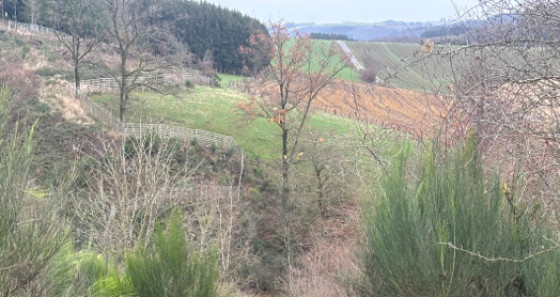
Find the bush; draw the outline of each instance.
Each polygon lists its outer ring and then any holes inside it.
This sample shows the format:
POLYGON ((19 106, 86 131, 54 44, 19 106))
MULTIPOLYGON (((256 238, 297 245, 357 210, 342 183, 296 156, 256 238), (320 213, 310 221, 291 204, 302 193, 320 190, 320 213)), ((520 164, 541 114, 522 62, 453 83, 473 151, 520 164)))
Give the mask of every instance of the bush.
POLYGON ((368 66, 367 68, 361 71, 360 76, 361 80, 368 83, 375 83, 376 81, 377 76, 377 72, 375 68, 372 66, 368 66))
POLYGON ((217 296, 217 289, 218 271, 215 253, 200 254, 192 249, 187 242, 182 220, 182 215, 179 211, 170 217, 166 231, 159 225, 151 244, 148 248, 139 248, 126 257, 125 274, 121 276, 114 274, 97 282, 95 290, 102 296, 127 296, 131 295, 141 297, 179 296, 184 297, 208 297, 217 296))
POLYGON ((34 292, 38 294, 49 287, 49 283, 45 281, 45 275, 52 258, 65 243, 68 235, 62 222, 58 221, 52 203, 54 199, 41 190, 32 189, 31 166, 33 158, 32 152, 34 145, 33 137, 34 127, 28 127, 16 121, 12 128, 9 124, 11 118, 14 96, 5 89, 0 88, 0 296, 25 296, 34 292))
POLYGON ((43 55, 46 57, 48 62, 54 62, 58 60, 59 58, 58 54, 55 52, 51 51, 51 48, 48 46, 50 45, 44 44, 42 48, 43 55))
POLYGON ((217 73, 215 73, 211 78, 211 86, 216 87, 220 87, 220 83, 221 79, 217 73))
POLYGON ((53 260, 50 266, 47 274, 52 285, 49 289, 49 296, 91 296, 91 288, 97 281, 110 275, 113 275, 117 272, 103 256, 91 251, 75 251, 73 246, 68 242, 60 251, 53 260))
MULTIPOLYGON (((8 93, 11 99, 5 104, 9 103, 11 108, 20 105, 26 105, 21 103, 29 99, 38 97, 38 93, 39 85, 35 75, 34 75, 23 67, 20 63, 4 63, 0 69, 0 89, 3 85, 6 87, 5 92, 8 93)), ((20 119, 21 115, 19 115, 20 119)))
POLYGON ((189 80, 186 80, 185 82, 185 86, 190 89, 193 89, 195 87, 193 83, 189 80))
POLYGON ((374 201, 366 208, 366 243, 363 269, 366 280, 359 295, 366 296, 556 296, 560 290, 560 253, 557 249, 544 253, 539 253, 558 244, 546 239, 552 238, 543 222, 537 222, 528 215, 520 212, 509 190, 496 179, 492 182, 487 182, 472 139, 461 152, 438 163, 437 146, 427 155, 419 181, 414 186, 407 178, 405 153, 396 159, 389 174, 385 177, 374 201))

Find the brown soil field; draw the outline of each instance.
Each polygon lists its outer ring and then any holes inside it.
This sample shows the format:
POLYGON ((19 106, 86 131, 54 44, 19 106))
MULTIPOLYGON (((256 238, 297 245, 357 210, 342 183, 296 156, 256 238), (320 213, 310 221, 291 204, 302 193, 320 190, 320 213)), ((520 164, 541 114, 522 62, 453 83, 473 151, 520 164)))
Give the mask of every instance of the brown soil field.
POLYGON ((451 98, 437 95, 398 88, 389 87, 359 83, 351 83, 339 81, 328 86, 321 97, 317 98, 313 105, 315 109, 353 119, 401 131, 419 137, 432 135, 435 128, 441 124, 451 102, 451 98))

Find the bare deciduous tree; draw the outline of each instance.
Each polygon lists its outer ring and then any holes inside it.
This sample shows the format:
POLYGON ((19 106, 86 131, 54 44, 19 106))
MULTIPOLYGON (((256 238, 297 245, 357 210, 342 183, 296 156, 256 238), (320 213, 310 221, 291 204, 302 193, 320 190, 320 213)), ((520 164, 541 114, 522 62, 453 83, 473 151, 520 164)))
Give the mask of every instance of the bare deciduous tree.
POLYGON ((289 176, 290 164, 296 160, 298 153, 298 147, 301 135, 309 117, 313 101, 317 98, 328 84, 332 82, 341 71, 347 67, 347 59, 338 53, 334 45, 323 51, 314 48, 308 37, 298 34, 295 38, 291 37, 289 30, 281 24, 272 24, 272 38, 274 53, 271 65, 259 81, 259 86, 256 90, 259 94, 253 97, 267 118, 271 119, 280 128, 282 144, 282 198, 284 205, 289 197, 290 185, 290 180, 289 176))
POLYGON ((86 57, 91 53, 95 46, 100 40, 102 17, 99 12, 102 8, 96 5, 97 1, 91 0, 56 0, 55 5, 54 22, 58 31, 54 31, 58 40, 70 53, 74 69, 75 89, 75 97, 79 97, 80 91, 81 72, 80 68, 86 61, 86 57))
POLYGON ((90 175, 87 182, 87 191, 77 193, 75 200, 71 203, 73 219, 77 222, 78 237, 82 240, 93 243, 98 250, 112 249, 113 253, 146 245, 154 228, 157 220, 162 218, 172 209, 181 205, 181 191, 174 191, 188 186, 191 182, 191 175, 198 166, 186 163, 182 169, 175 168, 175 154, 167 141, 156 140, 152 137, 144 137, 137 140, 128 140, 126 144, 106 143, 100 150, 100 155, 107 157, 95 163, 92 171, 84 174, 90 175))
POLYGON ((550 206, 549 210, 559 208, 555 184, 558 176, 560 149, 560 29, 560 2, 547 0, 498 0, 494 1, 483 1, 463 15, 466 34, 460 38, 470 40, 465 46, 434 46, 434 53, 451 65, 449 109, 444 127, 453 140, 464 138, 466 133, 475 128, 480 146, 488 161, 500 164, 504 173, 502 177, 511 189, 510 204, 515 205, 538 196, 545 197, 538 203, 550 206))
MULTIPOLYGON (((120 89, 119 100, 120 118, 121 122, 125 122, 128 103, 132 91, 145 83, 139 79, 141 75, 145 75, 170 66, 174 63, 181 62, 169 58, 185 56, 185 48, 169 31, 165 22, 152 23, 150 20, 166 7, 155 1, 149 4, 139 0, 106 0, 110 13, 108 22, 105 27, 105 31, 110 41, 115 45, 114 52, 119 58, 115 61, 104 61, 108 71, 118 84, 120 89), (159 56, 163 51, 167 52, 165 56, 159 56), (111 66, 117 64, 117 70, 111 66), (153 42, 157 38, 157 44, 153 42)), ((156 88, 151 84, 146 86, 156 88)))
POLYGON ((75 189, 74 198, 68 202, 69 217, 75 222, 77 242, 91 244, 97 250, 118 254, 148 244, 157 223, 176 209, 182 210, 189 237, 197 244, 202 252, 217 247, 220 267, 225 272, 231 267, 233 250, 232 241, 235 225, 239 224, 236 214, 235 205, 239 198, 235 189, 231 187, 221 187, 215 184, 197 185, 194 175, 200 173, 206 160, 189 155, 192 147, 188 144, 159 138, 153 135, 145 135, 137 139, 129 139, 121 143, 104 143, 99 150, 101 156, 86 156, 93 159, 91 170, 82 174, 88 178, 84 190, 75 189))

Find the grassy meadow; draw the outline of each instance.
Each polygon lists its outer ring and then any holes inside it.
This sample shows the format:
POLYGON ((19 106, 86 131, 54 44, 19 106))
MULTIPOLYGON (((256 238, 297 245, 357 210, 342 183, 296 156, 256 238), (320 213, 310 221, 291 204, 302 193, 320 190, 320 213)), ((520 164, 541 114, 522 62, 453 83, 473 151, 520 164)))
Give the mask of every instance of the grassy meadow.
MULTIPOLYGON (((281 150, 280 131, 276 124, 269 121, 263 117, 248 114, 236 106, 241 103, 247 102, 248 98, 244 93, 229 89, 196 86, 193 90, 175 96, 152 93, 133 93, 128 112, 128 121, 133 122, 156 123, 162 123, 196 129, 201 129, 232 136, 241 147, 251 156, 263 158, 278 158, 281 150)), ((324 139, 335 136, 350 136, 354 133, 352 121, 344 118, 322 113, 314 113, 309 122, 311 129, 325 135, 324 139)), ((114 112, 115 117, 118 113, 118 96, 110 94, 96 95, 92 99, 102 104, 114 112)))

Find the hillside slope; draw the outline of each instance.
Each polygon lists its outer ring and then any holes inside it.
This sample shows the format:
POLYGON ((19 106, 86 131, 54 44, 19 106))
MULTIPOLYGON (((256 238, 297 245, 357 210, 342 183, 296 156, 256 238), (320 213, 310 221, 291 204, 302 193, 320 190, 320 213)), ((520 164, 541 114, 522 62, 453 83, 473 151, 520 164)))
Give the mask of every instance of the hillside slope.
POLYGON ((444 92, 449 84, 448 78, 450 77, 450 67, 438 57, 431 56, 425 45, 409 43, 362 42, 345 42, 352 52, 355 57, 359 60, 364 67, 373 67, 377 72, 378 81, 382 82, 386 82, 397 87, 413 90, 429 92, 437 91, 444 92))
MULTIPOLYGON (((181 165, 195 165, 193 172, 189 172, 189 182, 205 182, 214 192, 201 191, 196 201, 182 191, 178 197, 185 206, 186 219, 201 250, 213 246, 219 246, 223 282, 235 282, 236 289, 257 294, 280 294, 288 292, 296 296, 342 296, 345 292, 345 285, 338 281, 339 273, 346 270, 356 274, 356 264, 353 257, 359 246, 359 197, 366 194, 369 186, 359 183, 357 176, 370 180, 374 170, 364 150, 356 142, 355 122, 345 117, 353 118, 353 107, 370 119, 383 118, 384 122, 371 122, 401 127, 419 117, 429 122, 429 100, 411 104, 418 92, 377 87, 373 89, 363 84, 341 84, 331 86, 327 96, 316 101, 316 108, 330 113, 315 113, 309 122, 311 129, 306 132, 305 151, 294 173, 294 199, 289 218, 282 220, 285 211, 280 204, 278 185, 278 161, 281 149, 277 125, 262 117, 251 117, 239 108, 238 104, 248 100, 248 95, 237 90, 200 86, 188 90, 184 84, 176 86, 181 91, 174 95, 165 95, 149 92, 133 92, 129 108, 129 120, 142 123, 153 122, 206 130, 234 136, 236 141, 251 153, 246 163, 231 163, 229 152, 220 152, 216 146, 203 147, 194 139, 178 141, 179 153, 190 152, 189 158, 182 158, 181 165), (239 186, 240 191, 222 197, 217 192, 222 184, 239 186), (242 171, 243 181, 238 183, 233 174, 233 169, 242 171), (294 234, 289 238, 283 233, 287 221, 294 234), (360 89, 361 99, 350 97, 353 89, 360 89), (208 197, 219 198, 224 204, 207 205, 215 200, 208 197), (314 169, 324 166, 318 177, 314 169), (289 285, 278 281, 290 277, 289 285), (364 167, 369 169, 359 173, 354 172, 364 167), (321 174, 329 178, 323 180, 321 174)), ((6 42, 14 42, 11 57, 15 65, 36 64, 29 71, 39 75, 41 98, 48 105, 68 114, 68 120, 73 122, 71 134, 65 132, 62 124, 51 125, 49 137, 40 143, 42 149, 48 145, 54 147, 47 153, 55 155, 50 167, 42 166, 37 170, 42 174, 57 175, 64 171, 55 167, 60 166, 60 159, 71 160, 83 157, 84 167, 88 169, 92 161, 109 159, 109 152, 98 148, 103 152, 100 156, 93 145, 98 140, 122 144, 121 134, 102 133, 109 126, 94 120, 70 94, 69 88, 71 78, 63 76, 69 66, 63 51, 56 51, 57 45, 37 36, 17 37, 10 35, 6 42), (82 131, 86 126, 91 127, 87 134, 82 131), (56 148, 65 154, 56 155, 56 148)), ((113 188, 103 189, 104 205, 115 199, 134 201, 144 195, 134 196, 122 195, 113 188)), ((402 145, 403 137, 398 144, 388 136, 375 144, 378 152, 384 155, 402 145)), ((117 97, 113 94, 100 94, 95 99, 116 112, 118 108, 117 97)), ((92 205, 96 218, 103 218, 105 210, 92 205)), ((146 188, 147 179, 139 183, 141 190, 146 188)), ((88 175, 84 175, 82 183, 88 184, 88 175)), ((153 187, 161 198, 168 197, 158 192, 158 187, 153 187)), ((80 237, 75 240, 87 242, 88 238, 80 237)), ((95 195, 85 190, 80 194, 95 195)))

